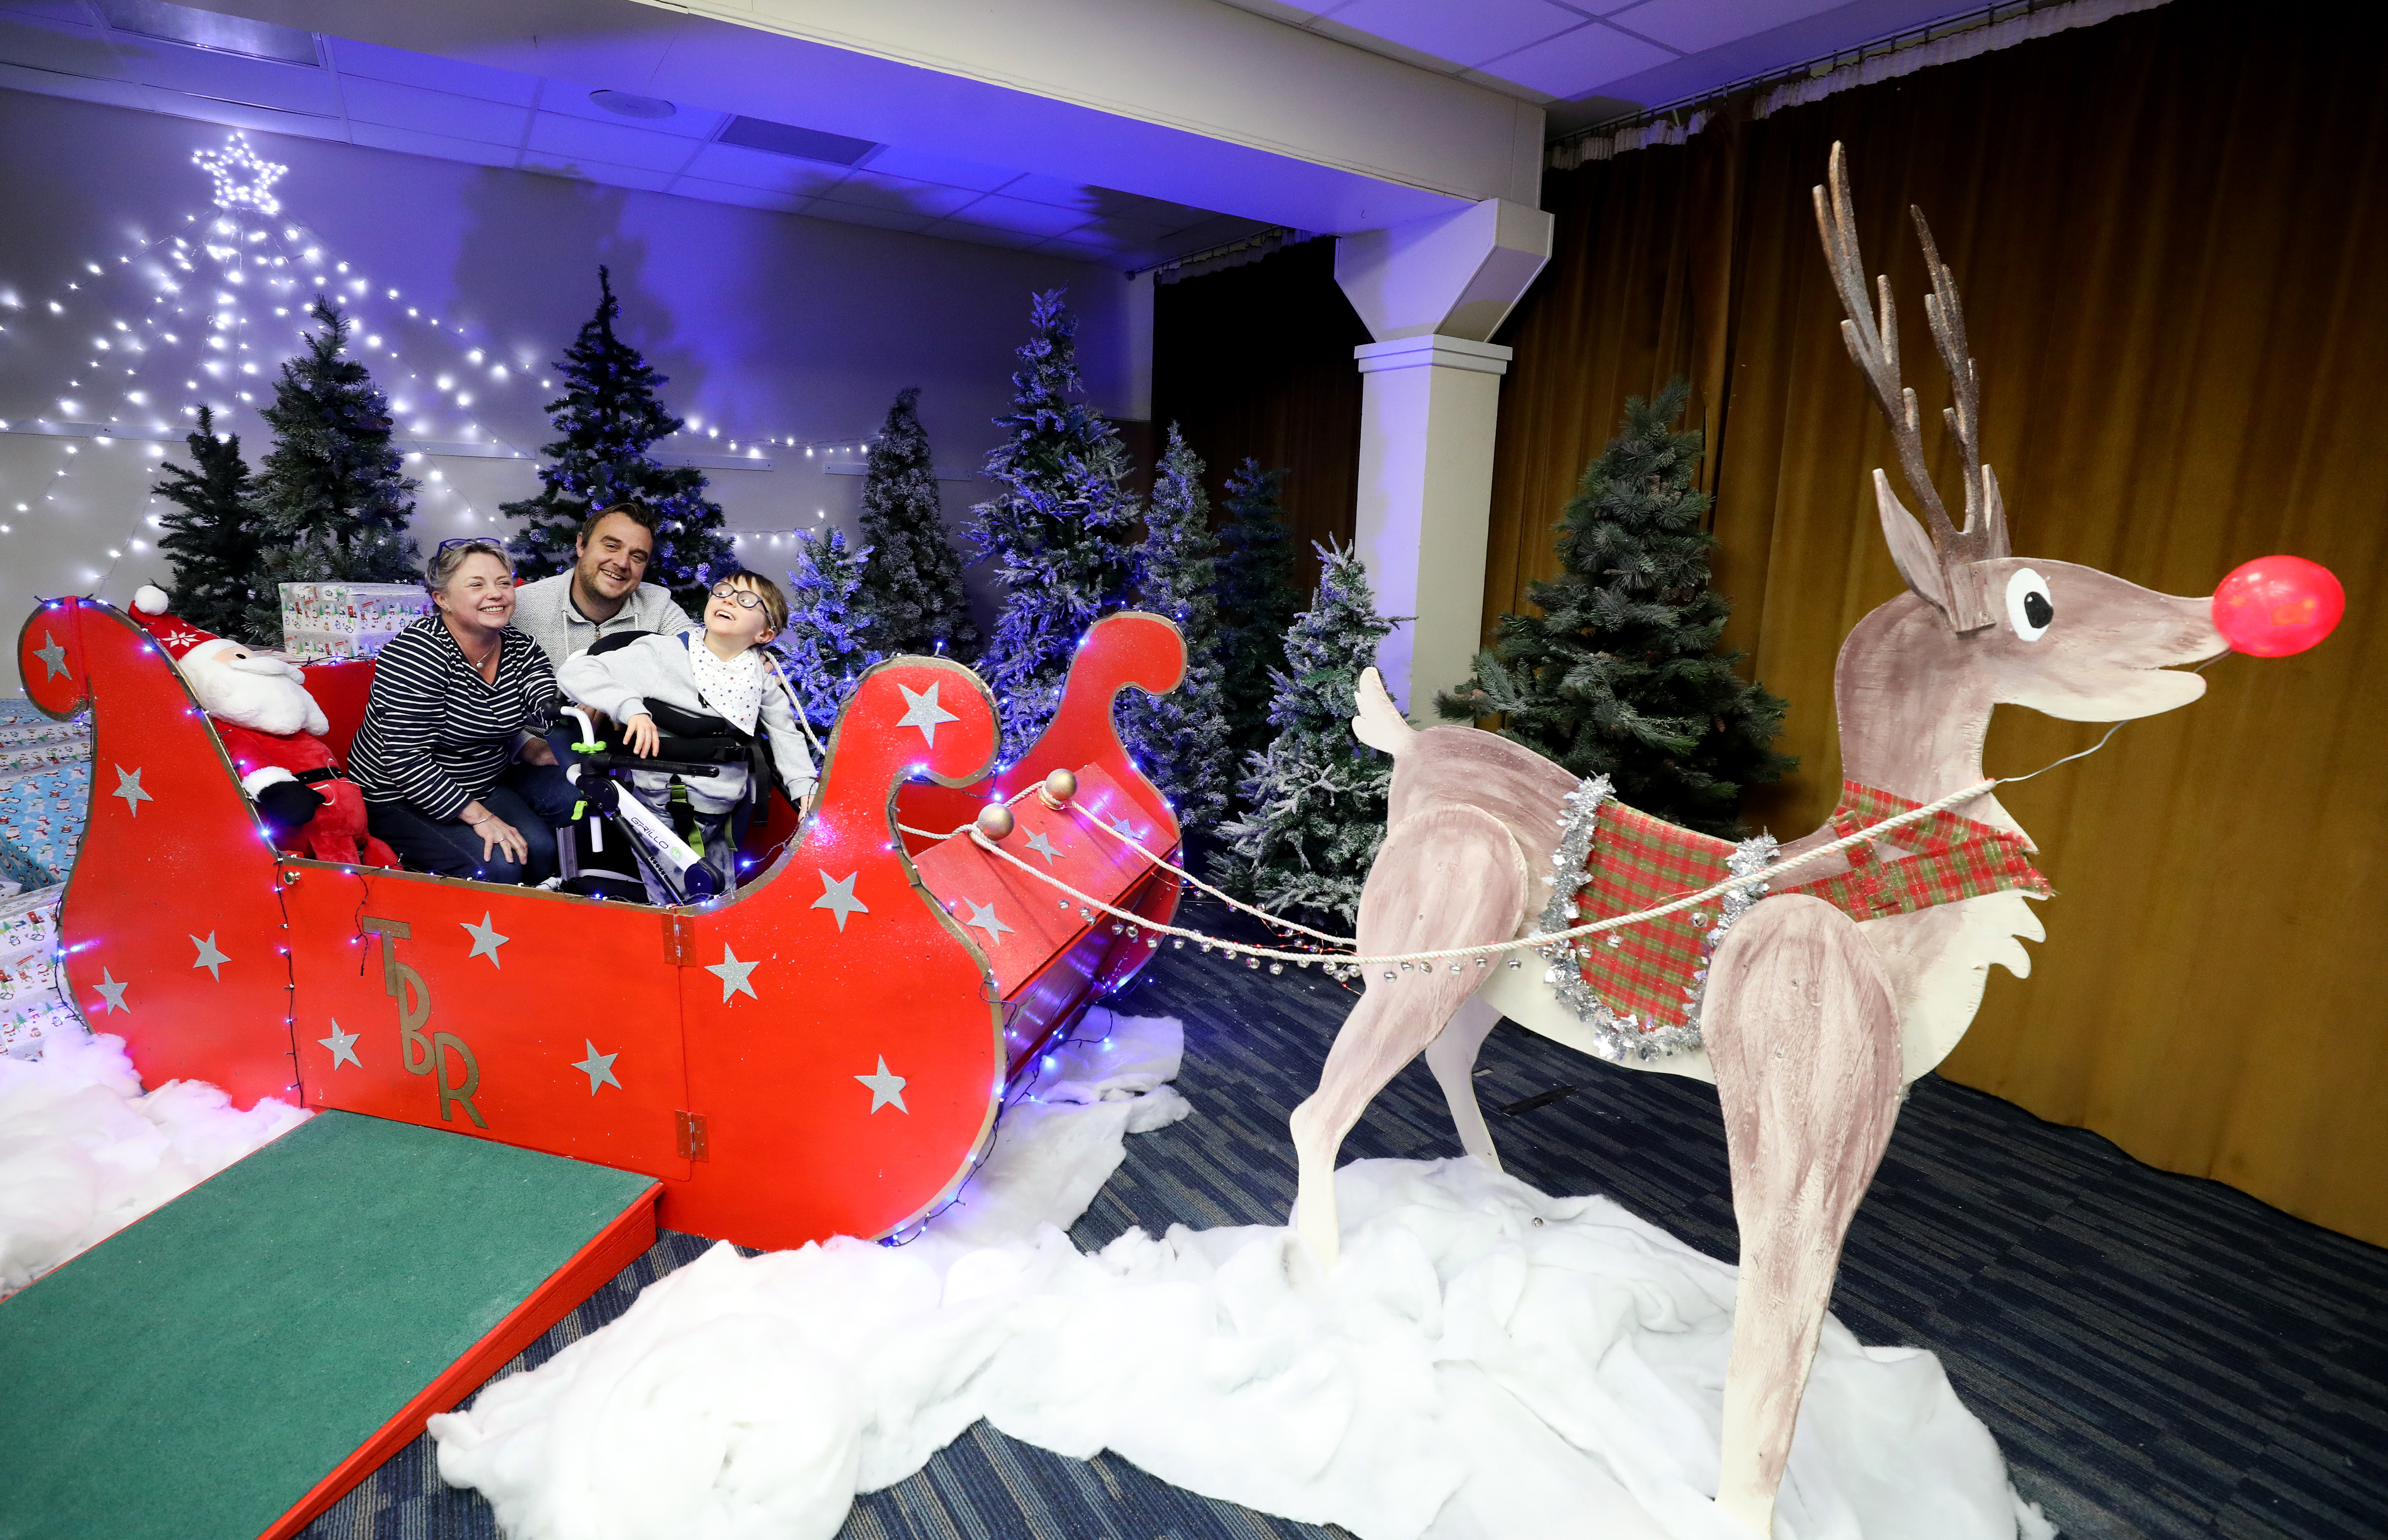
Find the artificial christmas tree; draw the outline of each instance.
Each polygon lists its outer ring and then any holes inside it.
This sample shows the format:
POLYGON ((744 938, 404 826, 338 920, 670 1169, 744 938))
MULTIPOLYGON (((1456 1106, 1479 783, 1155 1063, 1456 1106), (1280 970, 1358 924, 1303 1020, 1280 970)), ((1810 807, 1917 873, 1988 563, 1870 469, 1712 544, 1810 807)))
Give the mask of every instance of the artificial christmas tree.
POLYGON ((1285 470, 1264 470, 1250 457, 1226 480, 1227 520, 1221 529, 1217 607, 1220 617, 1219 652, 1230 748, 1237 761, 1262 749, 1269 740, 1273 673, 1286 666, 1285 641, 1301 599, 1292 582, 1294 554, 1281 497, 1285 470))
POLYGON ((1208 500, 1200 482, 1205 468, 1172 424, 1146 516, 1146 537, 1132 556, 1134 604, 1175 621, 1186 643, 1187 672, 1177 691, 1161 696, 1128 694, 1118 706, 1122 738, 1146 774, 1172 803, 1182 825, 1206 830, 1226 813, 1232 765, 1223 698, 1214 588, 1217 542, 1210 528, 1208 500))
POLYGON ((1691 485, 1701 458, 1702 433, 1670 430, 1688 396, 1688 384, 1677 379, 1653 402, 1628 401, 1625 428, 1587 468, 1557 527, 1561 578, 1530 585, 1528 598, 1542 613, 1501 617, 1493 647, 1479 654, 1473 679, 1437 700, 1442 717, 1459 721, 1501 713, 1503 734, 1543 753, 1580 777, 1608 775, 1621 802, 1680 825, 1727 839, 1744 835, 1735 809, 1743 787, 1777 780, 1797 761, 1772 750, 1786 703, 1734 672, 1743 654, 1715 650, 1731 610, 1710 585, 1709 553, 1717 541, 1702 525, 1711 500, 1691 485))
POLYGON ((390 446, 392 421, 385 395, 373 385, 364 364, 345 355, 351 325, 337 307, 320 295, 308 311, 321 328, 305 334, 306 352, 283 363, 273 403, 260 414, 276 433, 276 447, 263 459, 248 507, 260 552, 241 634, 262 645, 279 645, 284 633, 279 585, 287 582, 408 583, 421 580, 417 554, 406 533, 417 483, 402 475, 400 456, 390 446))
POLYGON ((162 515, 159 521, 168 531, 158 542, 168 554, 173 576, 170 603, 174 615, 207 632, 236 636, 247 634, 260 547, 247 505, 256 488, 244 460, 237 434, 216 435, 211 407, 198 407, 197 427, 185 438, 194 468, 165 463, 153 491, 177 504, 177 510, 162 515))
POLYGON ((1269 720, 1277 734, 1264 749, 1249 757, 1240 791, 1247 811, 1221 831, 1230 845, 1222 883, 1272 911, 1305 910, 1354 923, 1368 868, 1384 835, 1391 760, 1357 741, 1352 732, 1359 675, 1375 663, 1378 644, 1394 625, 1378 615, 1363 563, 1349 548, 1321 547, 1322 579, 1313 607, 1297 617, 1284 639, 1285 667, 1274 674, 1269 720))
POLYGON ((861 531, 868 554, 857 603, 871 622, 874 643, 886 655, 940 653, 965 660, 974 655, 979 635, 970 618, 962 576, 963 564, 945 528, 928 439, 917 414, 918 387, 900 391, 870 449, 863 495, 861 531))
POLYGON ((786 677, 814 731, 825 734, 833 725, 862 673, 887 655, 872 643, 877 619, 857 602, 871 548, 849 546, 841 531, 831 529, 821 533, 798 532, 795 566, 790 572, 789 619, 776 647, 785 660, 786 677))
POLYGON ((685 426, 656 398, 656 388, 668 381, 614 331, 621 305, 611 290, 609 269, 600 266, 601 302, 556 366, 565 380, 565 393, 545 407, 562 438, 540 450, 549 462, 539 470, 543 490, 535 497, 501 505, 501 513, 522 521, 523 528, 512 543, 520 575, 528 578, 549 576, 574 566, 574 535, 590 514, 625 502, 643 504, 656 514, 655 552, 645 579, 671 591, 683 608, 695 615, 711 582, 740 566, 725 533, 721 508, 704 498, 707 478, 695 466, 663 466, 648 454, 652 445, 685 426))
POLYGON ((1051 718, 1077 643, 1095 619, 1122 605, 1130 578, 1124 535, 1137 516, 1133 500, 1119 485, 1127 469, 1124 450, 1111 425, 1080 400, 1086 387, 1074 362, 1075 322, 1055 289, 1032 299, 1032 338, 1018 350, 1013 412, 996 420, 1010 438, 987 455, 986 471, 1001 490, 977 507, 967 533, 1007 586, 1003 604, 978 669, 995 695, 1002 723, 1001 757, 1008 762, 1025 750, 1051 718))

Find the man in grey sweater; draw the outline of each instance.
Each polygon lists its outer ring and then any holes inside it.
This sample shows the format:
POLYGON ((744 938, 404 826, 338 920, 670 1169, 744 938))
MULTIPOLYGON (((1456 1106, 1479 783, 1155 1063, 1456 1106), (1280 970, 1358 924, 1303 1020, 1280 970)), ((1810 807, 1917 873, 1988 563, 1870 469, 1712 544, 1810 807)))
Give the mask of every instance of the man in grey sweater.
POLYGON ((531 636, 556 668, 603 637, 620 632, 675 635, 696 625, 664 588, 642 580, 654 554, 654 514, 641 505, 622 503, 591 515, 575 537, 576 562, 572 570, 526 584, 517 591, 513 625, 531 636))

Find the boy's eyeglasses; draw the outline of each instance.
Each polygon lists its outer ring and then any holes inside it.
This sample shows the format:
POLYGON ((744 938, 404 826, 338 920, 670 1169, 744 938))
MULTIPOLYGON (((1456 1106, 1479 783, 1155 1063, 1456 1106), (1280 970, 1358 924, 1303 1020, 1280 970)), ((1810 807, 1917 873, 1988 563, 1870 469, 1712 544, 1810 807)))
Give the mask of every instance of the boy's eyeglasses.
POLYGON ((713 587, 709 592, 711 599, 731 601, 743 609, 756 609, 764 604, 762 596, 750 591, 738 588, 724 583, 713 587))

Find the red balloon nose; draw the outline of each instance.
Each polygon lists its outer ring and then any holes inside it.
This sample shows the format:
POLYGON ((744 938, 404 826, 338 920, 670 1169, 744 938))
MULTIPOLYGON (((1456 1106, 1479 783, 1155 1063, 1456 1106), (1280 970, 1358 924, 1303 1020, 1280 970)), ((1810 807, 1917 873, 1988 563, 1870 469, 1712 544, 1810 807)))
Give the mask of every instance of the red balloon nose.
POLYGON ((2217 587, 2212 598, 2213 620, 2233 650, 2252 656, 2284 656, 2308 650, 2331 633, 2344 614, 2345 597, 2342 584, 2329 569, 2299 556, 2281 554, 2254 559, 2234 569, 2217 587))

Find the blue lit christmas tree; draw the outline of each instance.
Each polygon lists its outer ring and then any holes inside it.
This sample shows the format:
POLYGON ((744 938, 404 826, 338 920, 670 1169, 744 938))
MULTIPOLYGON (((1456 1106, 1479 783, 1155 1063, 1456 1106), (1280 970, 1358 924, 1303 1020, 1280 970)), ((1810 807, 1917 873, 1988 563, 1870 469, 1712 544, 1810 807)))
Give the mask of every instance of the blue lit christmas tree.
POLYGON ((1221 876, 1222 884, 1272 911, 1305 910, 1355 923, 1366 873, 1384 834, 1391 757, 1356 741, 1352 732, 1359 674, 1375 662, 1378 644, 1393 625, 1378 614, 1363 564, 1350 549, 1321 547, 1322 579, 1313 607, 1297 617, 1285 639, 1286 668, 1272 675, 1275 690, 1268 719, 1277 734, 1265 748, 1248 757, 1241 793, 1248 811, 1221 831, 1230 844, 1221 876))
POLYGON ((995 420, 1010 436, 986 459, 987 475, 1001 490, 976 508, 967 533, 1007 588, 993 636, 976 666, 996 696, 1003 730, 1001 756, 1007 762, 1024 751, 1053 715, 1075 646, 1096 618, 1121 606, 1130 584, 1125 532, 1137 517, 1133 500, 1119 485, 1127 470, 1125 452, 1111 426, 1081 399, 1086 388, 1073 357, 1077 322, 1065 308, 1061 290, 1034 296, 1031 339, 1018 350, 1013 412, 995 420))
POLYGON ((862 673, 885 655, 871 645, 874 618, 857 601, 871 548, 849 546, 841 531, 831 529, 821 533, 798 531, 796 564, 790 573, 789 620, 776 646, 786 661, 786 675, 815 731, 825 734, 833 725, 862 673))
POLYGON ((1264 470, 1249 456, 1226 480, 1227 518, 1220 531, 1218 605, 1225 713, 1234 758, 1261 751, 1270 739, 1271 679, 1285 663, 1285 637, 1301 603, 1292 580, 1293 553, 1281 497, 1285 470, 1264 470))
POLYGON ((969 615, 960 558, 945 526, 929 443, 916 409, 921 391, 916 386, 900 391, 870 449, 863 495, 861 530, 868 553, 858 603, 871 617, 876 643, 886 655, 940 653, 966 660, 974 655, 979 634, 969 615))
POLYGON ((737 567, 719 506, 704 498, 706 477, 693 466, 664 466, 649 453, 652 445, 686 426, 655 395, 667 379, 614 330, 621 307, 611 289, 609 269, 600 266, 601 302, 556 366, 565 380, 565 394, 546 406, 562 438, 540 450, 549 462, 539 469, 543 490, 535 497, 502 505, 501 513, 523 521, 513 547, 524 577, 546 576, 572 566, 576 531, 591 513, 621 503, 641 503, 658 515, 654 556, 647 579, 671 590, 683 607, 695 614, 711 582, 737 567))
POLYGON ((1146 516, 1146 537, 1133 554, 1135 605, 1177 622, 1188 654, 1186 677, 1175 692, 1155 697, 1130 692, 1119 704, 1122 738, 1145 773, 1169 799, 1185 827, 1207 828, 1226 813, 1232 764, 1224 709, 1214 588, 1217 543, 1211 530, 1209 502, 1200 481, 1205 468, 1173 423, 1146 516))

